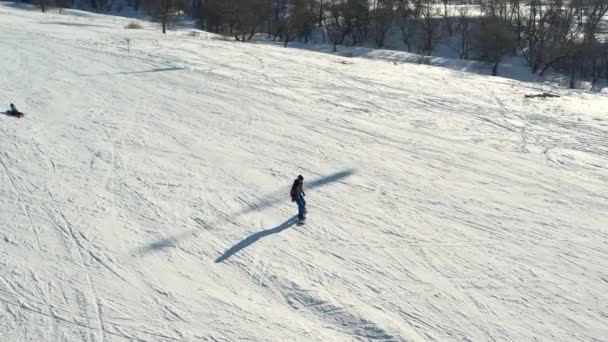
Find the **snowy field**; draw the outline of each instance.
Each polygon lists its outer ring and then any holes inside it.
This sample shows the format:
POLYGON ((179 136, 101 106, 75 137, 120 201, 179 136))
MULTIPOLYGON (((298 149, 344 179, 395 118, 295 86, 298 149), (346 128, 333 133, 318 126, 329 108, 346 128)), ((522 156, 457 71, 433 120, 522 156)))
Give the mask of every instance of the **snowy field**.
POLYGON ((2 3, 0 10, 0 96, 4 107, 13 102, 27 115, 22 119, 0 116, 0 341, 608 341, 608 97, 428 66, 339 57, 310 51, 224 41, 203 33, 198 38, 179 31, 162 36, 157 29, 124 30, 127 19, 73 11, 63 15, 24 10, 2 3), (305 177, 309 216, 305 226, 294 225, 295 205, 288 200, 289 185, 298 173, 305 177), (556 93, 560 98, 524 98, 545 91, 556 93))

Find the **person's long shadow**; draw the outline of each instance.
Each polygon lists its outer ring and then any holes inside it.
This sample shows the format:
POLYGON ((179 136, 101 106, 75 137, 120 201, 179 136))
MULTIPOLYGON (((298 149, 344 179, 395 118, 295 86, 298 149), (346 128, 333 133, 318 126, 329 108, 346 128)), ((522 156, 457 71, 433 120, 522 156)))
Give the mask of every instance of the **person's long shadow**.
POLYGON ((226 260, 243 249, 248 247, 260 239, 267 236, 279 233, 287 229, 292 226, 298 222, 297 216, 293 216, 278 226, 255 233, 249 236, 232 247, 225 252, 219 257, 215 261, 216 263, 220 263, 226 260))
MULTIPOLYGON (((150 242, 141 247, 134 250, 134 253, 138 255, 145 255, 154 252, 158 252, 170 247, 175 247, 181 241, 194 235, 192 230, 188 230, 162 239, 150 242)), ((286 201, 284 192, 276 192, 267 195, 245 208, 230 214, 228 217, 233 220, 240 216, 245 215, 251 212, 264 209, 286 201)), ((306 191, 321 187, 331 183, 338 182, 353 175, 355 171, 351 169, 347 169, 314 179, 309 182, 305 183, 305 187, 306 191)), ((200 226, 213 226, 222 223, 217 220, 209 222, 196 218, 191 218, 200 226)), ((256 240, 260 238, 259 235, 256 240)))

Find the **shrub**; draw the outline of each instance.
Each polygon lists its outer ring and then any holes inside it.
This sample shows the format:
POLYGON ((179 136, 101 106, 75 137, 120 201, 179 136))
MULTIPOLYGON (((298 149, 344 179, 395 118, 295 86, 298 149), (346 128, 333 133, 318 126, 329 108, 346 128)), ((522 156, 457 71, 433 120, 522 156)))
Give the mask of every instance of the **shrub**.
POLYGON ((124 26, 125 29, 141 29, 143 28, 141 24, 135 22, 131 22, 124 26))

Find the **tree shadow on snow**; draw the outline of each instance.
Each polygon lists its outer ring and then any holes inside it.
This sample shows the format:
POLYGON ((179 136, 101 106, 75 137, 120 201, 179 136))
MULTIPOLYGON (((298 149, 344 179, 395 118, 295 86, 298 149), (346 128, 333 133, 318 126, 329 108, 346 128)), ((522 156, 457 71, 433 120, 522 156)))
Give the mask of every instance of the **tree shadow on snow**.
MULTIPOLYGON (((169 247, 174 247, 181 241, 196 235, 195 230, 188 230, 175 235, 148 243, 135 251, 136 254, 143 255, 164 250, 169 247)), ((247 238, 224 253, 216 262, 220 262, 226 259, 240 250, 248 246, 262 237, 277 233, 297 223, 297 219, 292 223, 293 217, 277 227, 259 232, 247 238)), ((285 201, 287 197, 284 192, 276 192, 267 195, 256 202, 251 204, 246 208, 228 215, 229 219, 234 219, 240 216, 278 204, 285 201)), ((305 182, 305 190, 307 191, 324 186, 331 183, 337 182, 354 174, 354 170, 350 169, 346 169, 335 173, 305 182)), ((192 218, 199 226, 207 229, 222 222, 207 222, 198 218, 192 218)))
POLYGON ((135 253, 139 255, 143 255, 167 249, 168 248, 175 248, 179 242, 188 238, 192 236, 197 236, 194 231, 186 231, 179 234, 165 238, 157 240, 135 250, 135 253))
POLYGON ((37 22, 38 24, 51 25, 61 25, 65 26, 84 27, 111 27, 109 26, 93 24, 89 24, 70 22, 50 21, 48 22, 37 22))
POLYGON ((248 247, 260 239, 267 236, 279 233, 287 229, 292 226, 298 222, 297 216, 293 216, 286 221, 279 225, 273 228, 254 233, 238 243, 229 249, 222 255, 215 260, 216 263, 220 263, 226 260, 243 249, 248 247))
POLYGON ((84 77, 97 76, 118 75, 140 74, 148 73, 163 72, 174 71, 178 71, 185 70, 185 68, 177 67, 172 67, 168 68, 156 68, 148 70, 139 71, 119 72, 109 73, 87 74, 81 74, 78 76, 84 77))

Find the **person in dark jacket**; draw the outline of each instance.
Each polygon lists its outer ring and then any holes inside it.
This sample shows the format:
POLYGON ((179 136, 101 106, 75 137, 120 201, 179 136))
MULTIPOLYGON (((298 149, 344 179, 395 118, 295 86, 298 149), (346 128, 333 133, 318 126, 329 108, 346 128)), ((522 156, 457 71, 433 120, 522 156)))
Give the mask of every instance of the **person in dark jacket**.
POLYGON ((306 202, 304 199, 305 194, 303 190, 303 176, 300 174, 293 184, 290 193, 292 201, 296 202, 298 206, 298 219, 302 220, 305 219, 305 215, 306 211, 305 206, 306 206, 306 202))
POLYGON ((10 105, 10 109, 6 111, 7 116, 8 115, 19 116, 23 116, 23 113, 19 112, 16 107, 12 102, 10 105))

